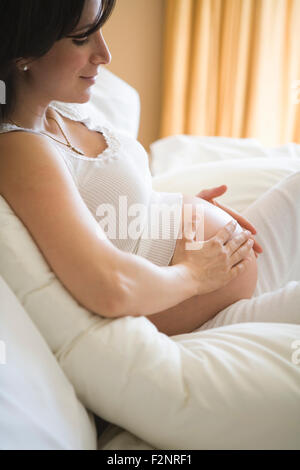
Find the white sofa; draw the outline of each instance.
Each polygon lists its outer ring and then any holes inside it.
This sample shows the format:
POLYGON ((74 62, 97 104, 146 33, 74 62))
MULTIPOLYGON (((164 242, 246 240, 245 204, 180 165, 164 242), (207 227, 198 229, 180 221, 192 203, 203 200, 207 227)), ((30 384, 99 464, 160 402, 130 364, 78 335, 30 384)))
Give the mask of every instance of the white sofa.
MULTIPOLYGON (((110 320, 96 316, 79 306, 66 291, 48 266, 25 228, 4 199, 0 198, 0 447, 4 449, 90 449, 96 450, 157 449, 300 449, 300 365, 292 347, 300 340, 300 324, 245 323, 210 329, 170 338, 160 333, 145 317, 110 320), (98 439, 94 418, 94 413, 110 423, 98 439)), ((225 203, 240 211, 283 177, 300 169, 300 147, 294 144, 275 149, 266 149, 253 139, 236 139, 175 136, 155 142, 151 145, 153 189, 194 194, 202 188, 225 183, 232 189, 223 198, 225 203), (247 184, 241 189, 242 175, 247 175, 247 184)), ((103 70, 94 92, 90 108, 100 119, 137 137, 140 117, 140 102, 138 94, 133 88, 107 70, 103 70)))

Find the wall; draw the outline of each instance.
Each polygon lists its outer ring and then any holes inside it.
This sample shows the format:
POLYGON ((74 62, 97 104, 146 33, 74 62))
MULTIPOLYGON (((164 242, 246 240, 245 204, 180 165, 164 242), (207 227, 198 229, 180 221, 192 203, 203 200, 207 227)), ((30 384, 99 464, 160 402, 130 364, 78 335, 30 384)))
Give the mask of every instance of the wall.
POLYGON ((162 54, 163 26, 163 19, 165 0, 117 0, 116 6, 109 20, 103 28, 103 34, 112 56, 111 64, 105 67, 124 80, 136 89, 140 95, 141 101, 141 121, 138 139, 148 152, 149 145, 158 138, 160 109, 162 54))

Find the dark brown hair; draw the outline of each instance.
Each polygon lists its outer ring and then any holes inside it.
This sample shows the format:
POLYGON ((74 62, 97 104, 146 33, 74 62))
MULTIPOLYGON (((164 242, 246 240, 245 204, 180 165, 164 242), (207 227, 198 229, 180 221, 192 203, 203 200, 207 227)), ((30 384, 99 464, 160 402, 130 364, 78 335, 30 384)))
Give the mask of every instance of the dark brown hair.
POLYGON ((0 123, 4 121, 10 114, 15 106, 15 89, 16 59, 39 58, 46 54, 53 46, 55 42, 65 37, 70 37, 78 39, 89 36, 102 27, 110 16, 116 4, 116 0, 103 0, 95 22, 89 29, 80 34, 72 35, 80 20, 86 0, 1 0, 0 31, 0 79, 5 83, 5 104, 0 104, 0 123))

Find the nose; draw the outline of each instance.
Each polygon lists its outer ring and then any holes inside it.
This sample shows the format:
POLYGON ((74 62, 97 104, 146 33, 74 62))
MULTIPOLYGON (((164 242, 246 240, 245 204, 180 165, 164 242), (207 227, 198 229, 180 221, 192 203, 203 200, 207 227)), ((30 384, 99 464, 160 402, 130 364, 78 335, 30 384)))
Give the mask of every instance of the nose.
POLYGON ((95 51, 92 56, 91 61, 95 64, 102 64, 106 65, 110 64, 112 58, 110 52, 106 43, 104 39, 101 31, 100 31, 95 38, 95 51))

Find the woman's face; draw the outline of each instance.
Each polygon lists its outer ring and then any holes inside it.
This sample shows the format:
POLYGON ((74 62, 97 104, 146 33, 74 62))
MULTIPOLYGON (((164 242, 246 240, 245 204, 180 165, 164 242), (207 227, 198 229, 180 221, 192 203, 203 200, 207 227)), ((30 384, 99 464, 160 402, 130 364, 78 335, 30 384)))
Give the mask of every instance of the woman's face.
MULTIPOLYGON (((97 75, 100 64, 109 64, 111 60, 111 56, 100 29, 85 39, 80 39, 64 38, 54 44, 51 50, 41 58, 29 63, 30 73, 30 81, 34 91, 52 101, 75 102, 83 103, 90 100, 91 83, 81 77, 91 77, 97 75)), ((71 34, 82 33, 88 30, 89 25, 93 24, 98 12, 101 7, 101 0, 88 0, 85 5, 83 13, 79 23, 75 29, 71 34)))

